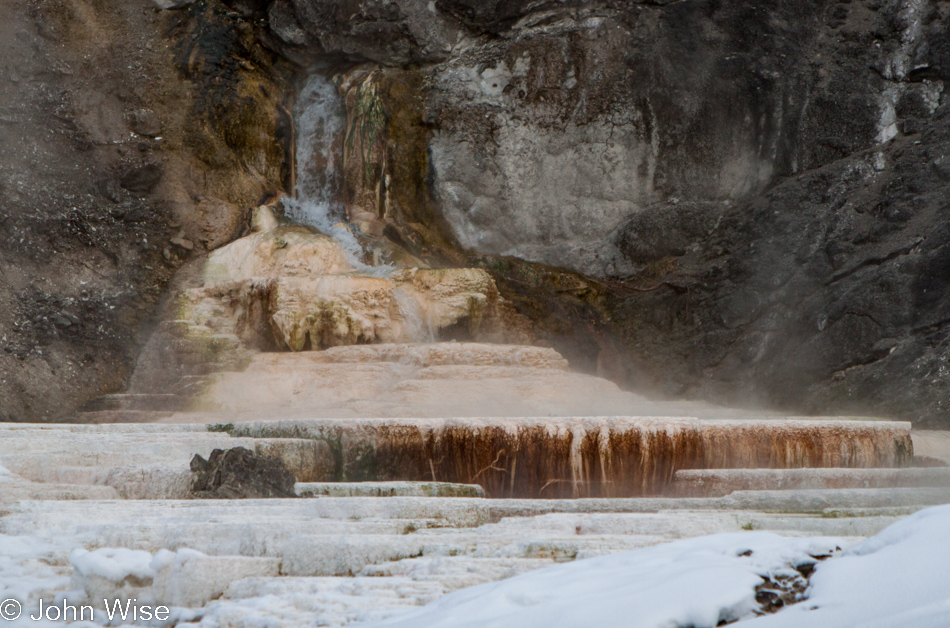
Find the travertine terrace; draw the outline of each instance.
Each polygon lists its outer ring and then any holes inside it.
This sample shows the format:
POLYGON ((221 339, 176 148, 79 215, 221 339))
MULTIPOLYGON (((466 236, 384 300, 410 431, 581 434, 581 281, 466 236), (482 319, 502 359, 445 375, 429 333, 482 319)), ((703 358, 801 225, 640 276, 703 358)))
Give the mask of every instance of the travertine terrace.
POLYGON ((839 467, 899 467, 909 464, 912 456, 909 424, 885 422, 783 420, 777 421, 702 421, 686 418, 616 417, 567 418, 312 420, 244 423, 233 426, 233 434, 242 436, 311 438, 319 443, 326 459, 335 461, 324 480, 438 480, 483 486, 491 497, 554 498, 583 497, 623 497, 665 494, 675 471, 682 469, 839 467))
MULTIPOLYGON (((736 428, 754 443, 771 428, 784 433, 782 451, 794 451, 795 436, 824 432, 822 421, 761 421, 742 426, 691 419, 515 419, 495 432, 509 435, 504 444, 483 436, 502 419, 413 420, 280 420, 223 426, 211 424, 1 425, 0 433, 0 535, 24 538, 34 550, 8 558, 10 568, 30 570, 32 580, 17 589, 27 605, 59 593, 76 602, 118 597, 172 604, 178 623, 204 618, 213 625, 294 627, 307 623, 338 625, 387 617, 455 590, 563 562, 704 534, 755 529, 794 535, 868 536, 924 506, 950 501, 950 482, 941 470, 844 468, 789 471, 676 471, 672 488, 677 489, 683 474, 707 473, 718 484, 705 492, 689 489, 690 497, 666 497, 551 499, 590 488, 581 482, 553 482, 538 494, 526 488, 557 467, 528 459, 514 493, 531 493, 532 499, 506 499, 502 452, 523 429, 535 434, 524 445, 560 444, 542 455, 562 454, 563 473, 571 473, 571 447, 563 439, 606 428, 664 435, 692 431, 691 442, 715 444, 736 428), (277 457, 298 476, 298 499, 240 500, 192 500, 188 462, 193 455, 238 445, 277 457), (498 447, 493 467, 473 480, 487 487, 446 483, 438 474, 452 467, 441 461, 435 483, 418 459, 419 443, 444 431, 449 443, 452 428, 465 434, 475 449, 498 447), (833 488, 801 481, 796 485, 753 480, 761 473, 838 477, 839 485, 872 478, 874 488, 833 488), (421 476, 416 481, 344 482, 341 473, 374 471, 378 479, 400 464, 421 476), (114 547, 98 558, 139 560, 106 576, 88 569, 81 552, 114 547), (726 492, 716 473, 733 477, 726 492), (386 456, 379 461, 360 457, 360 452, 386 456), (359 447, 374 442, 376 450, 359 447)), ((891 465, 906 462, 908 431, 904 423, 830 422, 826 424, 836 451, 850 450, 853 458, 837 457, 834 462, 891 465)), ((626 464, 651 459, 626 450, 626 464)), ((659 486, 636 481, 627 494, 659 486)), ((657 456, 665 475, 669 479, 670 463, 657 456)), ((748 465, 756 461, 746 455, 732 461, 748 465)), ((718 465, 731 462, 722 456, 710 460, 718 465)), ((771 452, 761 463, 778 461, 771 452)), ((785 458, 796 467, 804 460, 785 458)))
MULTIPOLYGON (((11 568, 33 574, 16 592, 26 605, 55 595, 82 603, 115 598, 170 605, 176 625, 259 626, 342 625, 385 618, 459 589, 555 564, 709 533, 759 529, 794 535, 868 536, 921 507, 950 501, 950 476, 941 469, 908 469, 917 462, 910 423, 854 417, 794 417, 694 403, 654 401, 596 376, 574 372, 560 353, 547 347, 471 341, 486 329, 498 331, 504 307, 487 275, 474 270, 393 272, 383 279, 354 268, 337 241, 302 230, 272 226, 218 250, 187 279, 143 355, 129 392, 100 397, 77 414, 75 424, 0 424, 0 539, 23 538, 32 551, 13 555, 11 568), (296 499, 196 499, 190 460, 232 446, 279 459, 296 479, 296 499), (448 327, 467 336, 460 342, 431 341, 448 327)), ((949 451, 937 437, 923 439, 932 464, 949 451)))
MULTIPOLYGON (((338 625, 386 617, 454 590, 554 564, 708 533, 760 529, 795 535, 867 536, 923 506, 950 501, 950 478, 940 470, 917 469, 909 423, 854 417, 794 417, 694 403, 650 400, 596 376, 573 372, 565 358, 552 348, 484 341, 505 339, 504 305, 487 275, 475 270, 376 272, 355 266, 339 242, 303 229, 277 226, 266 207, 257 211, 260 230, 221 249, 185 274, 163 322, 142 355, 129 392, 98 398, 76 416, 77 424, 0 425, 0 535, 27 535, 41 551, 43 581, 21 595, 29 600, 56 594, 83 601, 117 596, 174 605, 177 623, 200 620, 214 626, 338 625), (280 460, 296 477, 296 499, 195 500, 191 457, 239 446, 280 460), (442 329, 464 335, 461 341, 435 342, 442 329), (90 568, 104 560, 111 566, 107 573, 90 568)), ((930 453, 943 451, 929 439, 930 453)))

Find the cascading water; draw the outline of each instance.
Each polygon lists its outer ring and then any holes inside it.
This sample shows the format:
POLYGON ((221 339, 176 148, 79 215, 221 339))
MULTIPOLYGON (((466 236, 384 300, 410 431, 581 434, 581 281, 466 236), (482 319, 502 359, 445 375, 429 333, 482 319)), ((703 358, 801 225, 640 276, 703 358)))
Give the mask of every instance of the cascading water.
POLYGON ((345 127, 345 110, 335 86, 324 77, 315 73, 308 79, 300 93, 294 109, 297 136, 296 147, 296 181, 295 198, 285 203, 288 216, 299 222, 323 229, 330 229, 345 218, 343 205, 338 198, 334 198, 333 190, 340 187, 339 146, 345 127))
POLYGON ((373 276, 386 276, 395 269, 392 265, 371 266, 363 262, 364 248, 345 224, 346 216, 345 209, 338 193, 342 186, 342 148, 346 117, 345 108, 335 85, 321 74, 314 73, 307 80, 294 107, 296 130, 296 177, 295 198, 284 199, 283 204, 287 216, 296 222, 313 227, 337 240, 343 248, 350 263, 363 274, 373 276))
MULTIPOLYGON (((323 75, 315 73, 309 77, 301 91, 294 109, 296 128, 296 175, 295 198, 284 200, 285 214, 294 221, 313 227, 332 237, 340 243, 349 262, 362 276, 389 277, 396 268, 391 264, 369 265, 362 261, 365 252, 363 246, 345 225, 346 213, 339 191, 342 186, 342 152, 346 115, 345 108, 336 86, 323 75)), ((398 288, 393 291, 396 305, 404 321, 407 336, 415 342, 432 342, 436 340, 436 334, 417 301, 403 290, 398 288)))

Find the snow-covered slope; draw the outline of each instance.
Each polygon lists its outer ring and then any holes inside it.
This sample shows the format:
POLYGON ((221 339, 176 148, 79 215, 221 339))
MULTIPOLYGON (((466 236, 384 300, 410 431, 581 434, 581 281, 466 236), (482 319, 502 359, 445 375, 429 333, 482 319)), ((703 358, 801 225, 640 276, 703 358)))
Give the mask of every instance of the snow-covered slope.
POLYGON ((865 628, 950 628, 950 506, 939 506, 922 511, 888 528, 818 567, 812 579, 807 601, 775 615, 740 624, 752 628, 848 628, 858 626, 865 628))
POLYGON ((377 625, 410 628, 509 628, 576 628, 586 626, 634 628, 712 627, 739 619, 738 626, 760 628, 847 628, 856 626, 934 628, 950 627, 950 505, 925 510, 842 552, 836 539, 788 539, 769 533, 737 533, 708 536, 556 566, 450 594, 421 609, 397 616, 377 625), (802 566, 816 563, 815 557, 835 554, 817 565, 803 600, 772 615, 763 616, 755 591, 768 580, 790 582, 802 577, 802 566))

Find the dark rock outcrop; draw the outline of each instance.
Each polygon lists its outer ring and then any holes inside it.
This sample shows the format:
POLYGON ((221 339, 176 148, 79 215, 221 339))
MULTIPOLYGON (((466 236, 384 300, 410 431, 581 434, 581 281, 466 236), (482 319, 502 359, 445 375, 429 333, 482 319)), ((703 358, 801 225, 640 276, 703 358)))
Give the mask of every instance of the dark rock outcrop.
POLYGON ((950 317, 950 301, 946 285, 948 186, 926 165, 950 135, 936 124, 948 114, 938 110, 928 147, 912 138, 897 138, 882 151, 854 156, 781 182, 745 207, 726 212, 716 230, 697 241, 694 250, 669 260, 668 268, 655 280, 628 283, 611 293, 609 305, 628 346, 640 354, 664 357, 627 374, 641 386, 658 386, 670 395, 689 394, 740 403, 749 401, 812 412, 856 412, 912 418, 922 425, 946 426, 946 406, 950 398, 950 375, 945 364, 950 344, 946 323, 950 317))
POLYGON ((220 499, 243 499, 296 497, 294 489, 296 479, 279 458, 258 455, 240 446, 226 450, 215 449, 207 461, 198 454, 193 458, 190 466, 193 473, 191 492, 197 498, 220 499))
POLYGON ((333 0, 328 2, 305 0, 278 0, 260 3, 267 5, 268 22, 274 36, 272 44, 286 55, 305 60, 335 61, 345 63, 371 61, 391 66, 447 59, 456 41, 457 30, 452 20, 440 11, 431 11, 429 3, 416 0, 393 2, 386 0, 333 0))
POLYGON ((59 419, 98 394, 122 390, 135 360, 140 326, 153 314, 172 275, 184 260, 239 236, 246 210, 286 179, 285 148, 279 136, 287 117, 282 111, 281 59, 261 46, 258 27, 214 3, 200 2, 185 11, 162 12, 149 0, 89 4, 67 0, 50 1, 0 0, 0 205, 0 420, 38 421, 59 419))

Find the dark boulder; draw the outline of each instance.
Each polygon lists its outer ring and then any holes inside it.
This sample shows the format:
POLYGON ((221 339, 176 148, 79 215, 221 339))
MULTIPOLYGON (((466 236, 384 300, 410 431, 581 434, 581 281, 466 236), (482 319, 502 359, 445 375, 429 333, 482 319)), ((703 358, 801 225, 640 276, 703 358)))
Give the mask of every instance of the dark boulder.
POLYGON ((196 498, 226 499, 296 497, 294 487, 296 479, 279 458, 258 455, 243 447, 236 447, 228 450, 215 449, 207 460, 196 454, 191 462, 191 469, 194 474, 192 482, 191 492, 196 498))

